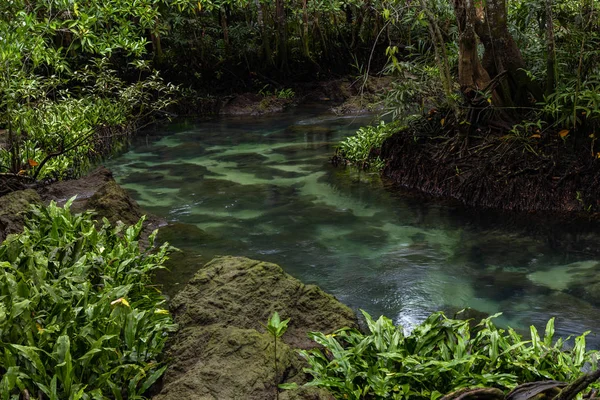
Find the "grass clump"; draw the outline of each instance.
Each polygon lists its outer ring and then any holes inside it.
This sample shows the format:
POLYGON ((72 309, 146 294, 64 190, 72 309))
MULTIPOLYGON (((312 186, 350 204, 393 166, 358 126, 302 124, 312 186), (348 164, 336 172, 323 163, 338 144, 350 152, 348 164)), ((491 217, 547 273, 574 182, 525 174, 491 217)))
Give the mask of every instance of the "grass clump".
POLYGON ((387 124, 383 121, 376 125, 362 127, 357 131, 355 135, 348 137, 341 142, 337 150, 337 157, 338 157, 362 169, 379 171, 385 166, 385 162, 379 157, 380 149, 384 141, 394 132, 397 127, 396 123, 387 124))
POLYGON ((531 340, 525 340, 511 328, 505 330, 497 328, 492 321, 496 315, 483 320, 472 329, 468 321, 448 319, 440 312, 433 314, 406 336, 401 326, 394 326, 391 320, 382 316, 376 322, 363 310, 370 333, 366 334, 354 329, 341 329, 332 334, 311 333, 311 338, 324 348, 300 352, 310 366, 305 370, 314 378, 308 385, 328 388, 336 398, 351 399, 422 399, 435 400, 460 388, 491 387, 509 391, 521 383, 545 380, 572 381, 583 375, 584 366, 595 370, 597 366, 597 351, 586 351, 585 337, 589 332, 577 337, 572 349, 565 349, 565 341, 561 338, 554 342, 554 318, 548 321, 544 337, 540 337, 535 327, 531 327, 531 340))
POLYGON ((159 291, 150 285, 150 274, 162 265, 168 254, 168 245, 153 250, 155 231, 150 237, 150 247, 141 250, 139 244, 143 218, 135 226, 125 227, 122 223, 113 228, 105 218, 100 226, 93 220, 91 212, 74 215, 69 211, 71 200, 62 209, 53 203, 46 207, 33 208, 23 233, 10 236, 0 247, 0 396, 3 400, 23 398, 50 399, 140 399, 147 390, 162 374, 166 368, 159 360, 168 332, 175 328, 159 291))

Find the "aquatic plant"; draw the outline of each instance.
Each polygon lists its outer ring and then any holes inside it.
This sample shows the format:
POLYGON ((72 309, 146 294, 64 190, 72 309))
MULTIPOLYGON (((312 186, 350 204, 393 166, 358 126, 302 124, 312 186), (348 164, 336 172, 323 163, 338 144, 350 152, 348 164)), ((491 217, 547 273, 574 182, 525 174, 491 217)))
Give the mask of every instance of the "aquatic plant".
POLYGON ((434 313, 407 335, 401 326, 395 326, 390 319, 382 316, 376 321, 363 311, 370 333, 364 334, 355 329, 341 329, 332 334, 310 333, 311 338, 324 348, 300 352, 310 365, 306 370, 314 379, 307 385, 325 387, 338 398, 352 399, 373 398, 409 398, 434 400, 460 388, 491 387, 509 391, 521 383, 545 380, 572 381, 582 376, 584 366, 596 370, 598 351, 586 351, 585 339, 587 332, 576 338, 572 349, 565 349, 565 340, 560 338, 554 342, 554 318, 548 321, 543 339, 534 327, 530 327, 531 339, 526 340, 510 327, 506 330, 497 328, 492 321, 498 314, 485 319, 472 328, 469 321, 449 319, 441 312, 434 313))
POLYGON ((122 224, 112 227, 106 219, 98 225, 90 212, 75 215, 70 212, 71 199, 62 209, 52 202, 48 207, 33 208, 23 233, 10 236, 0 247, 0 372, 0 397, 5 400, 20 398, 75 399, 140 398, 166 369, 159 358, 169 332, 175 328, 160 292, 150 285, 150 272, 162 267, 168 252, 168 244, 153 250, 155 232, 149 238, 150 246, 141 250, 139 241, 144 219, 129 228, 122 224))

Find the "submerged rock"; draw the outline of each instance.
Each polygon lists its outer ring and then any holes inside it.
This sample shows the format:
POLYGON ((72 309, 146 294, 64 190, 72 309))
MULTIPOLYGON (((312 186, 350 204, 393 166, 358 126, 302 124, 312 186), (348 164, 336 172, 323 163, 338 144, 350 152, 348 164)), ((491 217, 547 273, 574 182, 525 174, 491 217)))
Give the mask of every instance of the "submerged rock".
POLYGON ((28 189, 13 192, 1 197, 0 198, 0 243, 4 241, 9 234, 18 233, 22 231, 25 220, 25 213, 30 210, 32 204, 40 204, 42 201, 38 194, 34 190, 28 189))
MULTIPOLYGON (((173 361, 164 378, 162 389, 155 399, 164 400, 179 399, 268 399, 275 398, 276 383, 287 382, 305 383, 307 378, 302 371, 303 364, 293 349, 297 348, 308 349, 316 346, 308 338, 307 333, 311 331, 330 332, 345 326, 356 326, 355 315, 350 309, 314 285, 306 285, 287 274, 278 265, 239 257, 222 257, 215 259, 202 268, 186 286, 173 300, 171 306, 180 330, 171 340, 167 356, 173 361), (276 311, 284 318, 290 318, 289 329, 277 344, 278 372, 276 381, 273 365, 273 340, 265 331, 264 325, 271 314, 276 311)), ((281 393, 281 399, 326 399, 330 397, 326 392, 302 388, 301 390, 281 393)))

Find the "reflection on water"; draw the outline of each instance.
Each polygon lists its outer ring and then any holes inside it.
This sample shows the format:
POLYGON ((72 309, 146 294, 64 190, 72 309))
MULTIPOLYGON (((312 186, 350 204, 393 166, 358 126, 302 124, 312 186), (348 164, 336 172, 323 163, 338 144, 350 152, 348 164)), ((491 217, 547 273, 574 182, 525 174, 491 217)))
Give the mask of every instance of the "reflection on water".
POLYGON ((180 223, 169 230, 169 240, 188 254, 187 260, 175 255, 176 269, 161 278, 170 291, 191 277, 198 265, 189 261, 189 255, 203 262, 218 254, 242 255, 278 263, 289 273, 307 283, 316 283, 352 307, 365 309, 373 315, 385 314, 406 327, 423 320, 430 312, 441 309, 452 312, 468 306, 487 313, 504 312, 499 322, 517 327, 534 324, 542 327, 550 316, 557 316, 557 331, 564 335, 599 329, 597 320, 600 290, 600 265, 596 260, 580 259, 575 255, 551 250, 543 240, 518 234, 507 229, 485 229, 464 217, 465 212, 452 207, 429 204, 385 190, 377 176, 334 167, 327 163, 337 142, 369 121, 369 117, 353 118, 322 115, 313 109, 268 118, 228 119, 199 123, 179 122, 139 136, 129 152, 107 163, 118 181, 127 188, 147 211, 180 223))

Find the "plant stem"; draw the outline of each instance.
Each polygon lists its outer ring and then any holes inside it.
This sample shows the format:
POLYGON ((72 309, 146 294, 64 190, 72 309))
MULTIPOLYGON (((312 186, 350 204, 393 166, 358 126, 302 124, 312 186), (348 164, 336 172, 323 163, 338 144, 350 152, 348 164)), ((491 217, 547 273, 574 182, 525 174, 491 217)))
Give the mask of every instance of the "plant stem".
POLYGON ((274 363, 275 383, 276 399, 279 400, 278 382, 277 375, 277 338, 274 334, 274 363))

